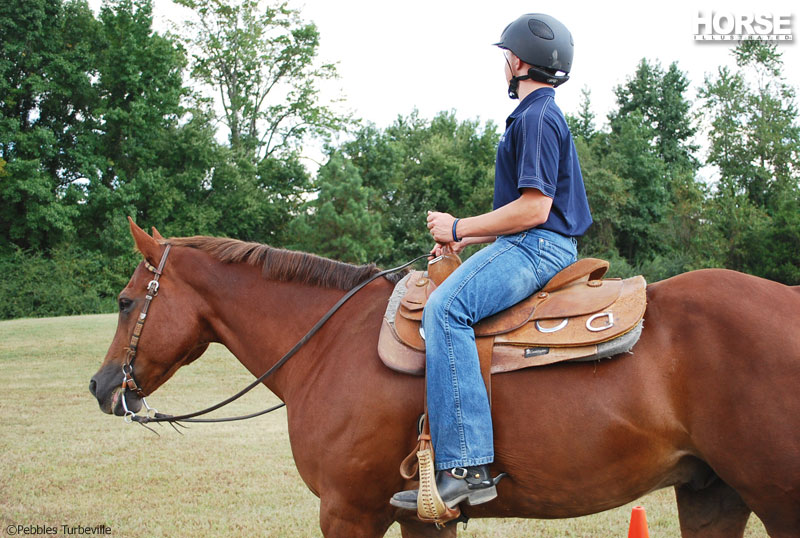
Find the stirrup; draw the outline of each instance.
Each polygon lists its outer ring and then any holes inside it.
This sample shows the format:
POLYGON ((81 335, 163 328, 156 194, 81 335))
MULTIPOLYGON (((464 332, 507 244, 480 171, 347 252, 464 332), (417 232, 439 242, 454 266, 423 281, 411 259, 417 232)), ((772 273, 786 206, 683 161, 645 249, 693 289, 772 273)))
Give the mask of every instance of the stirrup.
POLYGON ((437 528, 441 528, 448 522, 460 517, 461 513, 460 509, 457 505, 452 508, 448 507, 439 494, 436 482, 436 475, 434 467, 432 446, 428 447, 417 452, 419 467, 420 484, 417 502, 417 515, 421 521, 435 523, 437 528))

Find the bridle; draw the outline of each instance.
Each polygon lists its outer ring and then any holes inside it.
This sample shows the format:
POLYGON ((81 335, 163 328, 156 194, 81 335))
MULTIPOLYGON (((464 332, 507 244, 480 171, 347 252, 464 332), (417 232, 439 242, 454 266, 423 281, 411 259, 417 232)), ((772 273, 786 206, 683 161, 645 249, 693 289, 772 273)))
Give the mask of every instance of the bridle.
POLYGON ((150 305, 154 298, 158 295, 159 285, 159 279, 163 272, 171 247, 168 243, 157 268, 154 267, 145 260, 145 267, 149 270, 154 273, 153 279, 148 283, 147 292, 143 306, 135 325, 129 345, 126 349, 126 354, 124 363, 122 367, 123 376, 122 389, 127 389, 136 393, 143 400, 145 395, 143 391, 137 384, 133 376, 133 364, 138 351, 138 345, 150 305))
POLYGON ((148 284, 144 304, 135 324, 129 345, 126 349, 125 359, 122 368, 123 378, 119 395, 124 412, 124 420, 129 423, 133 421, 139 422, 138 416, 127 407, 125 391, 130 390, 138 395, 147 410, 148 416, 155 417, 158 413, 156 409, 150 407, 147 402, 143 391, 136 382, 133 376, 133 366, 138 350, 138 345, 151 302, 158 295, 159 285, 159 279, 163 272, 171 247, 168 243, 157 268, 144 261, 145 267, 154 274, 153 279, 148 284))
POLYGON ((206 423, 239 421, 263 415, 283 407, 286 403, 281 403, 267 409, 247 415, 212 419, 201 419, 195 418, 216 410, 236 400, 262 383, 291 358, 333 315, 342 305, 366 285, 379 278, 404 269, 419 260, 430 257, 429 253, 417 257, 397 267, 385 270, 377 273, 348 291, 281 359, 248 386, 232 396, 214 405, 202 410, 177 416, 160 413, 148 405, 143 391, 136 382, 133 376, 134 364, 143 327, 152 301, 158 295, 159 279, 162 275, 171 246, 168 243, 157 268, 152 266, 145 260, 145 267, 155 275, 148 285, 144 305, 134 328, 122 368, 123 378, 120 396, 124 412, 124 422, 136 422, 146 427, 146 423, 159 423, 166 422, 173 426, 182 422, 199 422, 206 423), (127 408, 125 390, 131 390, 140 398, 147 411, 147 415, 138 415, 127 408))

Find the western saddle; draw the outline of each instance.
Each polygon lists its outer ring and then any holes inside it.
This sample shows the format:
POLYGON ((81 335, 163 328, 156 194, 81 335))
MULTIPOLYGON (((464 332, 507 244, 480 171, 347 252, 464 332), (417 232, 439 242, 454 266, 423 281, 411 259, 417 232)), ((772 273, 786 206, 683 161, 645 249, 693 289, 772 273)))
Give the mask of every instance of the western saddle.
MULTIPOLYGON (((482 350, 491 350, 490 373, 510 372, 517 369, 571 360, 595 360, 630 350, 638 339, 646 305, 646 282, 642 276, 625 279, 602 279, 609 266, 607 261, 591 258, 584 258, 569 266, 554 276, 543 289, 511 308, 480 321, 473 326, 480 355, 482 350)), ((430 261, 428 271, 414 271, 399 283, 383 321, 378 348, 381 359, 389 367, 400 372, 416 375, 424 375, 425 343, 421 328, 422 313, 429 296, 460 263, 460 259, 451 253, 430 261)))

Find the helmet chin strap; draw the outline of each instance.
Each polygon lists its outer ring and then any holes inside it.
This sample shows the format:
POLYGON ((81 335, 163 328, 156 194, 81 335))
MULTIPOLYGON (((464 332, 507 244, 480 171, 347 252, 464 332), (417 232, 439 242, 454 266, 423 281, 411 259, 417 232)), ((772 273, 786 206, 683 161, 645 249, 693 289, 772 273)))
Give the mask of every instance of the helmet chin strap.
POLYGON ((509 82, 508 91, 508 95, 511 100, 519 98, 518 92, 519 84, 520 80, 525 80, 531 78, 530 75, 520 76, 513 76, 513 70, 507 56, 503 54, 509 68, 509 73, 511 74, 511 78, 509 82))
MULTIPOLYGON (((511 99, 519 99, 518 90, 520 81, 530 79, 552 85, 554 87, 558 87, 569 79, 569 75, 553 75, 542 69, 537 67, 529 67, 527 75, 517 76, 512 75, 508 88, 508 94, 511 99)), ((513 72, 507 57, 506 59, 510 71, 513 72)))
POLYGON ((512 76, 508 88, 508 92, 509 98, 514 99, 519 99, 518 90, 520 81, 530 79, 531 77, 529 74, 524 76, 512 76))

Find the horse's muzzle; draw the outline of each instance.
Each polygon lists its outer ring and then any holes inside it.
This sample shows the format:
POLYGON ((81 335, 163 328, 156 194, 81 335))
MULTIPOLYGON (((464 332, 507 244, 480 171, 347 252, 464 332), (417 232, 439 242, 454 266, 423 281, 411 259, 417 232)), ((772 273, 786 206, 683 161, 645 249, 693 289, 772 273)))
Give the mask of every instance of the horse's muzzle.
POLYGON ((97 400, 101 410, 105 413, 120 416, 125 414, 122 398, 125 398, 125 404, 130 411, 137 412, 142 408, 142 403, 140 398, 135 394, 127 390, 123 390, 121 386, 122 378, 122 373, 120 368, 112 364, 109 364, 98 371, 91 379, 89 385, 89 391, 97 400))

